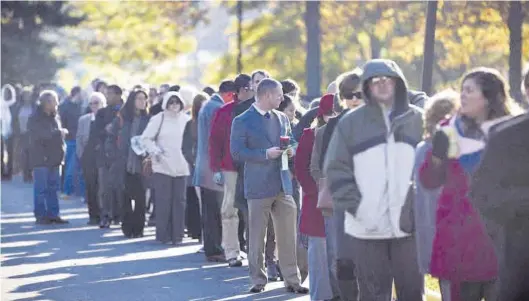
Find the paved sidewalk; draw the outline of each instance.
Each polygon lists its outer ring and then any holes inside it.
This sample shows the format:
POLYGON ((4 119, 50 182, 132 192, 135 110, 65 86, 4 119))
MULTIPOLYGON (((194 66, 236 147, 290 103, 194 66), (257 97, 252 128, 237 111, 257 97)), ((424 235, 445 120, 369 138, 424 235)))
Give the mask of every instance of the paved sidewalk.
POLYGON ((241 268, 228 268, 226 264, 212 264, 205 262, 204 255, 195 253, 201 248, 196 241, 186 240, 184 245, 179 247, 164 246, 154 241, 154 227, 146 228, 145 238, 125 239, 117 226, 104 230, 86 225, 87 219, 86 205, 76 199, 60 201, 62 217, 70 221, 69 225, 42 226, 34 223, 31 185, 23 184, 19 178, 10 182, 1 183, 1 300, 106 301, 136 301, 239 300, 309 300, 308 296, 301 296, 287 293, 280 283, 269 284, 266 292, 256 295, 246 294, 249 287, 247 265, 241 268))

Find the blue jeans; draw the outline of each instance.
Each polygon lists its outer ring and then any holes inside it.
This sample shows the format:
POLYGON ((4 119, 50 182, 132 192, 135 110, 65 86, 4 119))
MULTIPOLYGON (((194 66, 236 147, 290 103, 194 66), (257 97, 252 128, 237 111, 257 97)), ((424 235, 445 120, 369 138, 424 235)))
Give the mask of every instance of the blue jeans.
POLYGON ((37 167, 33 169, 34 186, 34 214, 37 219, 45 217, 53 218, 59 216, 59 203, 57 193, 60 186, 60 180, 59 167, 37 167))
POLYGON ((74 195, 83 196, 85 191, 85 187, 84 180, 82 176, 82 172, 79 160, 76 153, 76 140, 66 140, 65 168, 65 173, 64 177, 63 190, 64 194, 69 195, 76 194, 74 195))

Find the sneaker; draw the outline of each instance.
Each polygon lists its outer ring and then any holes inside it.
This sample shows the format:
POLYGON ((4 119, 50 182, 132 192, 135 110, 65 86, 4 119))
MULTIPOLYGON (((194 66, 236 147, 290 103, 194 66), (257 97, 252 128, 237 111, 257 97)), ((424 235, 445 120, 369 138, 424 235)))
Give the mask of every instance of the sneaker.
POLYGON ((40 217, 42 218, 37 218, 36 220, 36 224, 43 225, 48 225, 52 224, 52 222, 49 218, 45 217, 40 217))
POLYGON ((229 267, 241 267, 242 265, 242 261, 240 259, 236 258, 233 258, 228 260, 229 267))
POLYGON ((66 220, 62 219, 62 218, 57 216, 57 217, 50 218, 51 222, 55 224, 67 224, 70 223, 66 220))

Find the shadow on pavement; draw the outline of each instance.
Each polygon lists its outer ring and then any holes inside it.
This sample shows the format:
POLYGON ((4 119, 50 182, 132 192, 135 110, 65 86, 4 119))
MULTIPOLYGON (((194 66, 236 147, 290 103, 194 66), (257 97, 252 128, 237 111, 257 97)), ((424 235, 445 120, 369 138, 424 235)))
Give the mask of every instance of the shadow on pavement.
POLYGON ((206 262, 203 254, 196 253, 201 248, 197 241, 187 240, 180 246, 163 245, 154 240, 154 229, 150 227, 145 229, 145 238, 125 239, 118 226, 103 230, 93 226, 86 226, 87 216, 85 205, 75 200, 61 201, 61 215, 70 221, 69 225, 53 225, 49 226, 35 225, 32 210, 32 197, 31 186, 14 182, 2 183, 1 246, 2 284, 2 300, 9 300, 100 301, 115 300, 138 301, 142 300, 177 301, 192 300, 196 301, 253 300, 309 300, 308 297, 286 293, 282 283, 273 283, 268 285, 268 290, 260 294, 253 295, 247 294, 249 287, 248 271, 246 266, 241 268, 228 268, 226 264, 212 264, 206 262))

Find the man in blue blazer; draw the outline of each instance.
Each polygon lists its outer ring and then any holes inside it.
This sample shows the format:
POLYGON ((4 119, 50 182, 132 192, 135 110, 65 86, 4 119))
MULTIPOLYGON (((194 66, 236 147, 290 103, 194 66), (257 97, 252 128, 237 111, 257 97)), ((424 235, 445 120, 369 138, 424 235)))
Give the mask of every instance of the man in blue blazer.
POLYGON ((306 294, 309 290, 301 286, 300 276, 297 265, 296 250, 296 240, 297 212, 296 205, 292 197, 293 191, 288 164, 288 157, 292 157, 294 153, 292 147, 286 150, 280 149, 281 137, 292 137, 292 132, 288 118, 282 113, 276 110, 283 99, 282 87, 278 81, 271 79, 264 79, 259 84, 256 90, 256 102, 246 111, 235 119, 232 125, 230 149, 234 160, 244 163, 244 193, 248 202, 250 230, 251 235, 249 239, 249 262, 250 276, 253 286, 249 292, 255 293, 262 292, 267 284, 267 277, 264 268, 265 237, 270 213, 275 227, 276 239, 280 267, 288 291, 306 294))
POLYGON ((211 125, 216 112, 227 102, 233 101, 233 97, 237 90, 233 81, 223 81, 219 88, 219 93, 212 96, 211 99, 204 103, 198 114, 197 147, 196 161, 193 180, 193 186, 200 187, 202 204, 202 213, 204 244, 204 251, 208 261, 221 262, 225 261, 222 246, 222 228, 220 212, 223 198, 223 190, 222 179, 217 179, 216 175, 211 169, 209 159, 209 138, 211 130, 211 125))

